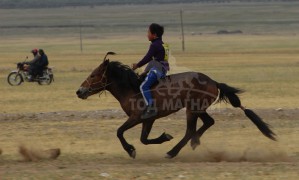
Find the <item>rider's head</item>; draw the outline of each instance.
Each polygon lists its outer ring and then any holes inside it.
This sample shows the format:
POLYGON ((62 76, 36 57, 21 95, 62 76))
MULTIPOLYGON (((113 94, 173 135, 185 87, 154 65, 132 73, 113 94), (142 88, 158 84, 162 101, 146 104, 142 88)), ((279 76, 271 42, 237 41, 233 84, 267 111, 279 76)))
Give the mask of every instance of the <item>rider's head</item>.
POLYGON ((148 31, 148 39, 151 41, 157 38, 162 38, 162 36, 164 32, 164 27, 158 24, 154 23, 153 23, 149 26, 148 31))
POLYGON ((31 52, 34 56, 36 56, 38 52, 38 49, 34 48, 36 49, 32 49, 31 52))
POLYGON ((41 55, 45 54, 43 49, 39 49, 38 51, 40 55, 41 55))

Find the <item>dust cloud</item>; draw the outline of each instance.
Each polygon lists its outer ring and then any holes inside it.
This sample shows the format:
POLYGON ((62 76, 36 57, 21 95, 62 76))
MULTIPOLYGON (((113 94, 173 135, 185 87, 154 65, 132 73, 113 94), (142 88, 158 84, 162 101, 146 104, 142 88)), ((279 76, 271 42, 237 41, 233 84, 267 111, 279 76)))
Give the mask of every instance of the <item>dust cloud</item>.
MULTIPOLYGON (((201 145, 194 150, 194 151, 187 147, 180 152, 176 157, 170 160, 184 162, 288 162, 293 161, 290 156, 284 148, 269 145, 249 147, 224 147, 219 145, 207 146, 201 145)), ((161 149, 157 150, 156 148, 150 149, 152 150, 147 150, 143 149, 137 157, 137 159, 142 159, 146 161, 151 162, 164 161, 161 153, 161 149)))
POLYGON ((38 161, 45 160, 56 159, 60 154, 61 153, 59 148, 55 149, 42 150, 38 148, 29 148, 24 145, 20 145, 19 148, 19 152, 23 159, 23 161, 38 161))
POLYGON ((266 147, 247 147, 247 148, 243 150, 239 149, 239 150, 232 148, 227 149, 219 148, 214 149, 208 148, 204 148, 203 153, 199 156, 199 160, 211 162, 220 162, 224 161, 229 162, 278 162, 286 162, 290 161, 290 159, 287 154, 283 149, 277 149, 266 147))

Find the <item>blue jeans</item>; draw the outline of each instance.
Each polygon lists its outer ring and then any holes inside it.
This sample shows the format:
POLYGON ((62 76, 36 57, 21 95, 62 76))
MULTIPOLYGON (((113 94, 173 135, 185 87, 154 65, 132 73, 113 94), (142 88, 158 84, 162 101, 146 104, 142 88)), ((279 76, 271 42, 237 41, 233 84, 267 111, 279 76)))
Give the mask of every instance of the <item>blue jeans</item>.
POLYGON ((154 102, 153 101, 151 90, 152 85, 154 84, 160 79, 165 77, 166 73, 160 71, 155 68, 151 68, 146 77, 143 83, 141 84, 140 89, 141 92, 145 101, 146 105, 149 106, 153 105, 154 102))

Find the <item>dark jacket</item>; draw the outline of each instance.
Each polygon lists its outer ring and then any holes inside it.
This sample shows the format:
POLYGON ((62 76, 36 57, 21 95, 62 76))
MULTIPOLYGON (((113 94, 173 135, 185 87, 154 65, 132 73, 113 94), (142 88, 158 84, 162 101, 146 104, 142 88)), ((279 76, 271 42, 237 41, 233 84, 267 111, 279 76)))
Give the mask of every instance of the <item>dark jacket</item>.
POLYGON ((46 54, 42 54, 40 57, 39 67, 40 65, 40 67, 44 67, 48 66, 48 59, 46 54))
POLYGON ((46 67, 48 64, 48 59, 46 55, 47 54, 43 54, 40 56, 38 55, 31 61, 27 63, 30 65, 29 70, 29 74, 34 75, 32 76, 38 75, 42 75, 44 67, 46 67))
POLYGON ((40 55, 35 55, 37 56, 34 56, 33 60, 30 61, 25 64, 28 64, 32 66, 38 66, 39 65, 39 61, 41 57, 40 55))
MULTIPOLYGON (((140 60, 137 64, 138 67, 141 67, 146 64, 153 60, 158 62, 160 63, 152 63, 150 64, 155 64, 162 67, 164 71, 168 71, 169 69, 168 57, 168 53, 169 49, 168 50, 168 45, 163 42, 161 38, 156 38, 158 39, 153 40, 147 53, 142 60, 140 60)), ((159 68, 158 66, 157 68, 159 68)))

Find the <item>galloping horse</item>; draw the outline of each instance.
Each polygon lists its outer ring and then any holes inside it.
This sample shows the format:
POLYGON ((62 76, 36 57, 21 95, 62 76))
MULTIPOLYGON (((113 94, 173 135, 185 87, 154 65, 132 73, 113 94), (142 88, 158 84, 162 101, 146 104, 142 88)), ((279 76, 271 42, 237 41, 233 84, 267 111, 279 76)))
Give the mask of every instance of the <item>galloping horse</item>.
POLYGON ((153 139, 148 139, 149 134, 153 124, 156 119, 167 116, 186 107, 187 124, 187 128, 184 136, 179 143, 172 148, 166 155, 167 159, 175 157, 191 138, 191 146, 194 150, 200 143, 200 138, 206 130, 214 124, 214 120, 206 111, 208 107, 216 101, 216 103, 222 101, 229 103, 234 107, 242 109, 247 117, 251 120, 264 135, 272 140, 276 140, 275 135, 265 122, 251 110, 247 109, 243 107, 237 94, 242 92, 241 90, 215 81, 203 74, 195 72, 188 72, 170 75, 163 79, 153 86, 151 90, 158 112, 156 116, 146 119, 142 119, 141 116, 145 108, 145 104, 141 93, 139 87, 143 80, 128 66, 116 61, 110 61, 106 58, 109 54, 113 55, 113 52, 108 52, 103 61, 87 78, 76 92, 77 96, 82 99, 86 99, 90 96, 107 90, 118 100, 122 108, 129 117, 125 123, 117 129, 117 135, 123 147, 133 159, 136 155, 136 151, 133 145, 129 144, 125 139, 123 135, 125 131, 141 123, 142 123, 142 131, 140 140, 144 144, 160 144, 164 142, 169 141, 174 137, 165 133, 158 137, 153 139), (197 131, 196 128, 198 117, 203 121, 203 124, 197 131))

